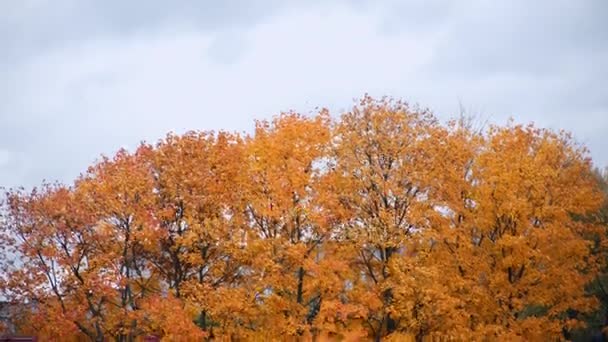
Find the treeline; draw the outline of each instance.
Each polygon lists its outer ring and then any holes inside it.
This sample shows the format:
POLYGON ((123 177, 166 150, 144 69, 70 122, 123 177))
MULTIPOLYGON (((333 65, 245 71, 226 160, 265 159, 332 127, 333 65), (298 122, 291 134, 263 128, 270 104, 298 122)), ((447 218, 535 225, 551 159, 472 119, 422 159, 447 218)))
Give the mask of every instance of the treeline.
POLYGON ((122 151, 93 165, 71 185, 45 184, 30 192, 15 189, 6 193, 1 237, 4 250, 2 282, 3 296, 27 309, 13 311, 13 323, 20 333, 37 335, 42 339, 77 339, 130 341, 150 333, 172 340, 382 339, 402 341, 435 338, 459 340, 549 340, 573 337, 602 308, 598 282, 604 266, 606 213, 602 214, 603 192, 585 148, 574 142, 569 133, 513 124, 476 129, 463 118, 442 125, 431 113, 394 100, 365 97, 350 110, 333 120, 325 109, 310 117, 286 112, 269 121, 258 121, 252 136, 223 132, 190 132, 183 135, 171 134, 154 145, 142 144, 135 152, 122 151))

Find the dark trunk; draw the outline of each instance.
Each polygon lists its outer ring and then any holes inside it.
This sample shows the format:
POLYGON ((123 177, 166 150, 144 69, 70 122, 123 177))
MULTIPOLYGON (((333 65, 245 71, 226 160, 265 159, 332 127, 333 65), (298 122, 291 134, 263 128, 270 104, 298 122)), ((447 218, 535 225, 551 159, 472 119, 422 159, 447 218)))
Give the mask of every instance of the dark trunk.
POLYGON ((298 270, 298 275, 297 294, 297 302, 298 304, 302 304, 303 300, 303 285, 304 275, 304 271, 303 267, 300 267, 298 270))

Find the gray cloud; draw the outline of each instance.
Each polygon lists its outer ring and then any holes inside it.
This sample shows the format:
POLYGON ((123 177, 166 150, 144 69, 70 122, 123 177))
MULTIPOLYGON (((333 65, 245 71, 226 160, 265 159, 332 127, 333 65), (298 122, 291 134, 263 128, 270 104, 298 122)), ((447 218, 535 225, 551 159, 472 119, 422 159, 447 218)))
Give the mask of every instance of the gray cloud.
POLYGON ((155 141, 169 131, 182 132, 189 129, 225 129, 242 131, 250 129, 254 118, 263 118, 290 108, 306 111, 321 105, 337 110, 349 107, 353 98, 368 92, 376 96, 393 95, 434 109, 442 119, 456 114, 460 103, 494 122, 502 123, 511 115, 519 122, 534 121, 545 127, 571 129, 579 141, 588 145, 598 165, 608 164, 604 134, 608 128, 608 98, 604 82, 608 77, 608 25, 603 18, 608 9, 605 1, 515 1, 501 3, 486 1, 453 2, 432 0, 374 2, 369 0, 325 2, 243 1, 210 2, 188 1, 170 5, 160 1, 56 1, 28 0, 0 4, 0 73, 0 186, 35 185, 43 178, 71 181, 102 153, 110 154, 120 147, 133 147, 141 140, 155 141))
POLYGON ((6 53, 3 58, 22 57, 26 54, 58 46, 71 44, 86 40, 92 40, 110 36, 121 35, 143 34, 155 31, 165 26, 190 27, 202 30, 216 30, 226 28, 236 29, 245 28, 260 21, 277 12, 282 8, 289 5, 289 1, 267 1, 264 6, 257 6, 255 2, 244 0, 232 0, 217 2, 190 0, 180 1, 179 5, 172 6, 161 0, 135 1, 110 0, 106 1, 70 0, 51 1, 45 0, 26 0, 15 2, 5 2, 1 4, 4 14, 0 19, 0 27, 6 53))

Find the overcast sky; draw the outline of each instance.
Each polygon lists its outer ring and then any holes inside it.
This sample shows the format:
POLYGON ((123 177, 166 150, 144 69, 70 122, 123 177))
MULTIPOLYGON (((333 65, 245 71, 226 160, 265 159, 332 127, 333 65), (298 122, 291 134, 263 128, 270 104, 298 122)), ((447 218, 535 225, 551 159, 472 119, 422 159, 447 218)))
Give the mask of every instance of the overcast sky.
POLYGON ((461 104, 471 113, 501 124, 511 117, 522 123, 534 122, 543 127, 572 130, 577 140, 588 146, 597 165, 608 165, 608 1, 362 1, 164 1, 6 0, 0 3, 0 186, 33 186, 43 179, 70 182, 101 154, 111 154, 121 147, 133 148, 142 140, 154 142, 170 131, 222 129, 243 131, 252 129, 254 118, 268 118, 284 110, 293 109, 307 112, 317 106, 328 107, 335 112, 351 107, 353 100, 367 92, 374 96, 390 95, 432 109, 442 120, 457 115, 461 104))

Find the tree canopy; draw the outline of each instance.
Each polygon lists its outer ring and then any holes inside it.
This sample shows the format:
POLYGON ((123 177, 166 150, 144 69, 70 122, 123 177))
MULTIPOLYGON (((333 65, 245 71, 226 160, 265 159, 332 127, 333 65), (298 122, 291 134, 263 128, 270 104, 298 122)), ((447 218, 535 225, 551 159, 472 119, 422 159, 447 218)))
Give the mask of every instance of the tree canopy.
POLYGON ((4 252, 1 288, 6 298, 18 303, 34 303, 32 308, 14 315, 19 331, 51 339, 130 340, 152 334, 170 339, 301 340, 422 340, 429 339, 525 341, 568 338, 600 304, 590 287, 604 266, 605 211, 600 210, 605 197, 586 150, 567 133, 512 123, 477 129, 463 118, 441 124, 432 113, 389 98, 375 99, 365 95, 351 110, 333 118, 325 109, 313 115, 285 112, 268 121, 257 121, 252 135, 223 132, 189 132, 182 135, 170 134, 156 144, 142 143, 133 153, 123 150, 94 164, 70 185, 44 184, 32 191, 10 190, 6 193, 0 238, 4 252))

